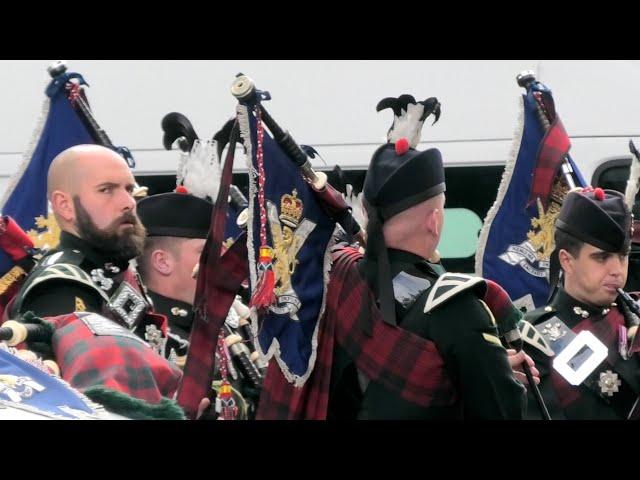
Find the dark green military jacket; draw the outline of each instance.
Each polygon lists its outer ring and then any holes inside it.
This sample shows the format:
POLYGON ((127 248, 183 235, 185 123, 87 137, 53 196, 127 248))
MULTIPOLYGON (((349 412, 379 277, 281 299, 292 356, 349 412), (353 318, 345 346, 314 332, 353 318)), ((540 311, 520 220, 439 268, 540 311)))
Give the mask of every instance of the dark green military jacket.
MULTIPOLYGON (((577 301, 560 288, 550 304, 528 313, 519 325, 524 343, 525 351, 533 358, 540 373, 541 383, 539 387, 552 419, 626 419, 640 394, 640 372, 637 354, 628 359, 622 357, 619 343, 622 327, 626 333, 635 321, 617 302, 608 306, 598 307, 577 301), (573 385, 552 365, 573 336, 584 330, 591 332, 606 348, 606 357, 580 385, 573 385)), ((578 372, 583 360, 574 360, 584 354, 583 361, 593 350, 589 346, 580 348, 570 362, 573 371, 578 372)), ((534 419, 542 418, 532 393, 529 392, 527 418, 534 419)))
POLYGON ((169 332, 165 352, 165 357, 171 360, 179 366, 183 367, 189 345, 188 341, 192 326, 194 317, 192 306, 188 303, 166 297, 157 293, 152 290, 148 290, 148 294, 153 303, 153 308, 154 312, 164 315, 168 321, 169 332))
MULTIPOLYGON (((469 279, 469 285, 451 285, 450 293, 456 288, 456 293, 447 298, 430 298, 429 294, 442 273, 442 269, 409 252, 388 249, 396 301, 396 316, 400 327, 434 342, 445 363, 446 370, 460 399, 451 406, 425 408, 408 402, 379 383, 367 381, 358 371, 346 352, 338 346, 334 357, 328 419, 460 419, 465 418, 488 419, 520 419, 524 415, 526 398, 525 389, 515 378, 507 359, 507 355, 498 338, 495 322, 487 307, 479 299, 473 287, 480 279, 469 279), (433 311, 424 314, 426 302, 443 302, 433 311)), ((437 290, 447 296, 445 287, 437 290)))
POLYGON ((54 316, 79 311, 90 311, 102 314, 105 304, 121 282, 123 274, 130 262, 116 261, 108 255, 93 248, 85 241, 67 232, 62 232, 58 248, 46 254, 38 263, 29 275, 15 299, 11 313, 12 317, 30 310, 39 316, 54 316))
MULTIPOLYGON (((40 317, 56 316, 76 312, 88 311, 111 317, 107 305, 122 282, 125 272, 129 267, 129 262, 115 259, 108 254, 96 250, 84 240, 67 232, 61 232, 59 247, 46 253, 30 273, 15 298, 11 307, 10 318, 17 318, 20 314, 30 311, 40 317)), ((50 345, 32 341, 28 347, 47 358, 53 358, 50 345)))

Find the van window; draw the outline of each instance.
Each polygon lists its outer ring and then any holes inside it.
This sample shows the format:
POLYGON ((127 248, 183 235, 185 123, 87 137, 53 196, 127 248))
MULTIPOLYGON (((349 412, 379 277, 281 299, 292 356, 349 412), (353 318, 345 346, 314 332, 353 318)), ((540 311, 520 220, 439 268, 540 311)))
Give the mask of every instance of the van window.
POLYGON ((626 183, 628 179, 631 160, 630 156, 622 158, 614 158, 606 161, 599 165, 594 172, 591 183, 594 187, 598 187, 612 189, 623 192, 626 187, 626 183))
MULTIPOLYGON (((597 167, 593 174, 591 186, 615 190, 624 194, 629 175, 631 162, 631 157, 624 157, 620 158, 614 158, 606 161, 597 167)), ((636 219, 640 218, 640 204, 638 195, 636 195, 633 211, 636 219)))

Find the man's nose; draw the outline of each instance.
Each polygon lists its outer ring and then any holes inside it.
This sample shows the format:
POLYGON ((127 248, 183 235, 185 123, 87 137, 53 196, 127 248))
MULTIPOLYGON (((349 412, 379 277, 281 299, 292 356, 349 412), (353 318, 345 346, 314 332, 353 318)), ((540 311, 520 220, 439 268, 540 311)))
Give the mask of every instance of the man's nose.
POLYGON ((123 190, 123 197, 122 199, 123 205, 122 209, 125 210, 135 211, 136 207, 136 203, 135 199, 131 193, 125 190, 123 190))
POLYGON ((625 268, 625 264, 624 259, 616 255, 616 257, 615 255, 610 263, 610 268, 609 273, 613 276, 620 276, 622 275, 625 268))

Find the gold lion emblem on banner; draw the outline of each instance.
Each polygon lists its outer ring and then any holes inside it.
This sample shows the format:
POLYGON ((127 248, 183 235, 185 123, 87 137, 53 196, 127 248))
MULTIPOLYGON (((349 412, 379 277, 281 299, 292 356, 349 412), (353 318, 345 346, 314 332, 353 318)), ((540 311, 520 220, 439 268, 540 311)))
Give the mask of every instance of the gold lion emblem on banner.
POLYGON ((26 232, 33 242, 35 247, 41 249, 52 249, 58 246, 60 235, 60 229, 55 218, 51 212, 46 216, 41 215, 35 218, 36 227, 41 230, 31 229, 26 232))
POLYGON ((569 190, 562 178, 558 178, 555 182, 550 197, 549 206, 545 213, 542 203, 539 198, 537 199, 538 217, 532 217, 531 222, 532 229, 527 234, 527 238, 535 250, 538 260, 548 261, 551 254, 554 249, 554 226, 562 205, 563 200, 569 190))
POLYGON ((301 308, 301 303, 292 285, 291 280, 298 264, 297 255, 316 225, 308 219, 302 218, 304 205, 301 199, 297 197, 297 192, 294 188, 291 194, 286 194, 281 197, 280 208, 280 214, 278 214, 276 205, 267 200, 267 210, 274 249, 274 256, 273 261, 275 277, 275 293, 277 301, 269 310, 279 314, 289 314, 292 320, 298 320, 296 313, 301 308))
POLYGON ((564 199, 569 190, 563 178, 559 176, 554 183, 547 208, 545 212, 541 200, 537 199, 538 216, 530 219, 531 227, 522 243, 509 245, 505 251, 497 257, 513 266, 518 265, 530 275, 541 278, 548 277, 550 256, 555 247, 554 240, 554 226, 564 199))

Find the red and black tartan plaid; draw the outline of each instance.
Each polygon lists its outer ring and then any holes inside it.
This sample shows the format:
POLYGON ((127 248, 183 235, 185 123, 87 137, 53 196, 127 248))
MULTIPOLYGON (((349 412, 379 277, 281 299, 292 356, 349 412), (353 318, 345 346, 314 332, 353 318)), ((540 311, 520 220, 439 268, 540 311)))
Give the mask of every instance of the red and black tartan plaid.
POLYGON ((195 418, 198 405, 203 398, 208 395, 213 377, 215 348, 219 331, 223 324, 238 291, 247 274, 247 258, 246 235, 242 235, 234 243, 222 256, 219 263, 212 264, 207 259, 208 244, 205 245, 198 275, 209 279, 206 283, 206 293, 205 302, 202 309, 197 310, 189 340, 190 344, 181 384, 178 393, 177 400, 188 418, 195 418))
POLYGON ((488 279, 484 279, 487 288, 482 300, 486 303, 493 315, 499 328, 504 325, 513 328, 517 328, 517 324, 523 316, 522 312, 516 308, 506 291, 497 283, 488 279))
POLYGON ((0 248, 8 254, 14 262, 17 262, 29 255, 28 250, 34 248, 33 242, 23 229, 9 216, 2 216, 0 219, 0 248))
POLYGON ((54 324, 56 329, 52 339, 52 345, 62 378, 75 388, 82 390, 95 385, 103 385, 134 397, 154 404, 160 402, 163 397, 172 398, 177 390, 181 374, 180 370, 149 347, 138 340, 120 336, 96 335, 74 313, 43 319, 54 324))
MULTIPOLYGON (((368 377, 399 393, 406 400, 422 406, 444 406, 454 404, 459 398, 444 368, 444 362, 433 342, 385 322, 372 293, 354 265, 362 258, 362 254, 350 247, 334 249, 330 281, 328 286, 326 311, 319 325, 316 363, 313 371, 303 387, 297 388, 286 380, 275 362, 270 363, 263 387, 256 418, 276 420, 293 419, 326 420, 328 406, 331 371, 335 342, 342 346, 354 360, 358 368, 368 377), (360 314, 371 316, 373 327, 373 336, 365 335, 357 322, 360 314)), ((499 322, 517 322, 521 317, 505 290, 494 282, 488 282, 483 299, 499 322)))
POLYGON ((34 260, 25 258, 29 256, 29 250, 35 247, 33 242, 23 229, 9 216, 2 216, 0 219, 0 248, 12 258, 13 262, 18 263, 13 268, 3 275, 0 281, 0 324, 3 323, 4 312, 9 304, 13 299, 20 289, 26 278, 26 276, 35 264, 34 260))
POLYGON ((356 268, 356 263, 363 257, 357 250, 347 247, 333 251, 333 262, 327 296, 326 310, 319 327, 316 364, 311 375, 303 387, 297 389, 284 378, 275 362, 271 362, 266 376, 257 414, 257 419, 326 419, 334 347, 336 342, 343 347, 353 359, 358 369, 368 377, 399 393, 404 399, 422 406, 451 405, 458 400, 457 392, 444 368, 444 362, 433 342, 385 322, 376 304, 374 296, 356 268), (361 329, 358 322, 359 314, 372 317, 372 335, 368 336, 361 329))
POLYGON ((212 213, 211 224, 200 260, 194 305, 195 316, 189 340, 190 344, 181 384, 178 391, 177 400, 188 418, 195 418, 200 401, 210 393, 214 366, 215 350, 219 331, 222 326, 237 292, 246 277, 247 265, 246 236, 242 236, 221 256, 222 242, 225 228, 229 189, 232 178, 232 169, 236 143, 240 137, 237 120, 233 125, 229 140, 229 147, 222 172, 218 194, 212 213))
POLYGON ((552 187, 561 165, 571 146, 569 138, 559 117, 557 116, 545 134, 538 152, 536 166, 529 200, 529 204, 535 202, 539 197, 546 210, 552 187))

